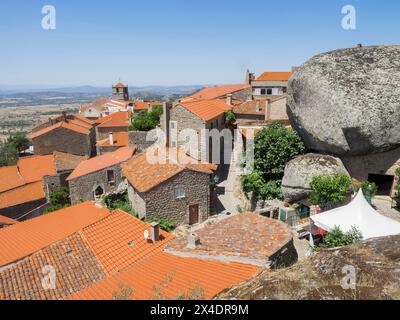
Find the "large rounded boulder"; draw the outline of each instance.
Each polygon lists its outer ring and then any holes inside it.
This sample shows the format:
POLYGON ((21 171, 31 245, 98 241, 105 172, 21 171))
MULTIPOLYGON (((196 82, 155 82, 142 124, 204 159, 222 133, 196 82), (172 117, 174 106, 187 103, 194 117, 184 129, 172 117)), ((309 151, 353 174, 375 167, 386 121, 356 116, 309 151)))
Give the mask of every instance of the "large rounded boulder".
POLYGON ((306 198, 311 191, 310 184, 314 176, 327 175, 334 175, 339 173, 343 173, 349 175, 341 160, 338 158, 332 156, 317 154, 307 154, 295 158, 286 164, 284 175, 282 182, 282 193, 286 200, 293 202, 306 198))
POLYGON ((293 75, 288 84, 288 114, 294 128, 299 132, 308 148, 318 152, 340 155, 362 155, 387 151, 400 146, 400 46, 374 46, 339 50, 318 55, 314 57, 299 68, 293 75))

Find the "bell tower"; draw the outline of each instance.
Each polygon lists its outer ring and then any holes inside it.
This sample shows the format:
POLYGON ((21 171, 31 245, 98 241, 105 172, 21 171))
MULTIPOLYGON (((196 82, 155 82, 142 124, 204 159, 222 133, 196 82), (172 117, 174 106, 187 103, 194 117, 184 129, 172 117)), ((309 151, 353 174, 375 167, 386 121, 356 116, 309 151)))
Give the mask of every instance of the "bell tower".
POLYGON ((113 100, 117 100, 128 101, 129 99, 129 93, 128 86, 124 85, 124 84, 120 82, 112 86, 112 98, 113 100))

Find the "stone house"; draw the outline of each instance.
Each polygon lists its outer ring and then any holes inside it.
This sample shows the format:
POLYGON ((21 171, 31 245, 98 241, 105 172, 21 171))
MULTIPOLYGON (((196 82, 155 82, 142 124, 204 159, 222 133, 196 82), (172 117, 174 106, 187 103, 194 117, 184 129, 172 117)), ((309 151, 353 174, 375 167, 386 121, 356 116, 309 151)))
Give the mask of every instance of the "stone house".
POLYGON ((95 154, 95 132, 94 127, 81 121, 65 119, 64 121, 58 122, 50 126, 36 132, 31 133, 29 137, 32 141, 35 154, 38 155, 44 155, 51 154, 55 151, 84 156, 90 156, 95 154))
POLYGON ((257 78, 254 77, 254 74, 247 71, 246 78, 246 83, 251 85, 251 90, 253 98, 257 99, 261 98, 265 98, 271 96, 286 95, 288 82, 295 68, 293 68, 292 72, 264 72, 257 78))
POLYGON ((79 112, 79 114, 89 119, 94 120, 95 120, 101 117, 106 107, 106 104, 108 100, 107 98, 98 98, 100 99, 96 99, 93 103, 85 104, 81 105, 79 112))
POLYGON ((225 141, 221 134, 221 130, 226 129, 225 118, 225 113, 232 109, 232 98, 230 94, 226 100, 219 99, 205 100, 191 100, 177 103, 171 108, 164 107, 164 110, 161 121, 161 129, 167 134, 167 145, 173 148, 184 148, 188 154, 196 159, 219 164, 223 162, 224 143, 231 143, 231 141, 225 141), (188 143, 183 135, 186 129, 194 130, 196 136, 188 143), (212 134, 211 130, 218 134, 214 138, 209 134, 212 134))
POLYGON ((47 199, 50 192, 61 186, 66 186, 66 174, 70 172, 81 161, 86 158, 79 156, 55 152, 53 154, 44 156, 36 156, 20 158, 16 166, 0 167, 0 214, 10 218, 26 220, 32 218, 41 214, 46 207, 48 201, 47 199))
POLYGON ((106 153, 113 152, 117 150, 122 147, 127 147, 129 144, 129 139, 128 132, 117 132, 115 133, 111 131, 108 136, 108 138, 98 141, 97 141, 96 145, 97 155, 101 155, 106 153))
POLYGON ((109 138, 109 132, 115 133, 119 133, 123 132, 127 133, 130 122, 131 112, 121 111, 120 112, 116 112, 104 117, 99 118, 95 121, 96 129, 96 141, 100 141, 109 138))
POLYGON ((101 155, 87 160, 80 163, 68 177, 67 180, 69 184, 70 195, 72 204, 80 203, 85 201, 98 200, 103 196, 116 190, 123 181, 121 174, 121 164, 131 158, 137 149, 125 147, 112 152, 101 155))
POLYGON ((206 220, 210 214, 210 206, 211 190, 210 181, 217 166, 207 163, 202 163, 188 156, 181 150, 175 148, 156 147, 152 147, 145 152, 132 159, 122 166, 123 176, 127 179, 128 185, 128 194, 130 202, 133 208, 141 218, 158 218, 173 221, 179 224, 188 224, 192 225, 206 220), (152 154, 156 157, 161 156, 160 161, 154 161, 149 158, 152 154))

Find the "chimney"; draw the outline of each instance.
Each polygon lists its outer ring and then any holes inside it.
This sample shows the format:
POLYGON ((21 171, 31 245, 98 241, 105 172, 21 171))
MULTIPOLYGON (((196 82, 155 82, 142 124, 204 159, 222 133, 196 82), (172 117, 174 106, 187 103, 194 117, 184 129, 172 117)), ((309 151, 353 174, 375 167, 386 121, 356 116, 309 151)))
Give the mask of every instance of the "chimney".
POLYGON ((109 135, 109 141, 110 145, 114 145, 114 143, 113 132, 110 132, 109 135))
POLYGON ((168 107, 166 102, 164 102, 163 105, 163 109, 162 122, 163 120, 162 126, 164 130, 165 138, 166 139, 165 142, 166 146, 169 147, 170 141, 170 127, 169 129, 170 121, 170 112, 169 107, 168 107))
POLYGON ((151 103, 148 103, 148 110, 151 111, 152 111, 152 108, 151 103))
POLYGON ((356 48, 361 48, 364 46, 360 43, 359 42, 356 46, 356 48))
POLYGON ((265 120, 267 121, 271 121, 271 111, 270 100, 268 99, 266 99, 265 104, 265 120))
POLYGON ((226 102, 228 105, 232 105, 232 94, 227 94, 226 102))
POLYGON ((153 244, 159 241, 159 223, 155 222, 152 222, 151 225, 151 240, 153 244))
POLYGON ((67 123, 68 122, 67 119, 67 115, 65 111, 62 112, 63 121, 67 123))
POLYGON ((200 245, 200 238, 197 234, 193 233, 190 233, 188 236, 188 242, 187 247, 190 248, 195 248, 200 245))
POLYGON ((260 101, 258 100, 256 100, 256 110, 254 111, 259 112, 260 112, 260 101))

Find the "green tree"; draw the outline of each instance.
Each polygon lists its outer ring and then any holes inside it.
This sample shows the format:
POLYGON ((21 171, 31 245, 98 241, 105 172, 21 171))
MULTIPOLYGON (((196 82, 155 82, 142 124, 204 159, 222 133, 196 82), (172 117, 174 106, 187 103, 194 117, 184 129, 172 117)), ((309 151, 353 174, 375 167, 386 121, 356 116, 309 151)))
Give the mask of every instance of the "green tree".
POLYGON ((333 248, 350 245, 358 242, 362 240, 363 238, 361 231, 354 225, 348 232, 344 232, 337 226, 327 234, 324 238, 322 243, 317 248, 333 248))
POLYGON ((27 149, 32 145, 31 141, 27 138, 27 133, 25 132, 13 132, 15 133, 11 133, 8 138, 7 143, 11 145, 19 152, 21 152, 27 149))
POLYGON ((255 196, 259 199, 268 199, 281 198, 282 194, 280 188, 286 163, 294 157, 304 153, 305 149, 304 143, 296 132, 290 131, 281 122, 274 122, 256 134, 254 141, 254 172, 247 175, 242 176, 241 180, 243 188, 246 192, 253 191, 255 196))
POLYGON ((315 176, 310 184, 312 191, 309 196, 310 202, 315 205, 325 205, 329 203, 338 203, 346 199, 346 196, 351 188, 352 182, 349 176, 343 173, 340 173, 333 176, 315 176))
POLYGON ((156 128, 160 123, 161 116, 163 112, 163 111, 162 107, 158 106, 154 106, 151 111, 145 111, 147 110, 142 111, 132 119, 132 125, 130 126, 130 130, 145 131, 149 131, 156 128))
POLYGON ((50 206, 46 209, 46 213, 57 211, 70 206, 70 196, 68 188, 64 187, 62 187, 57 189, 50 193, 49 198, 50 206))
POLYGON ((14 132, 9 134, 5 142, 0 142, 0 166, 6 166, 15 165, 17 162, 19 153, 27 149, 32 145, 27 136, 26 132, 14 132))
POLYGON ((363 192, 364 195, 367 195, 369 187, 370 185, 371 187, 371 198, 375 197, 377 193, 378 189, 377 185, 373 182, 365 181, 361 186, 361 188, 363 192))
POLYGON ((155 222, 159 223, 159 227, 163 230, 169 232, 173 231, 176 228, 177 224, 176 222, 168 220, 164 220, 157 218, 153 218, 146 221, 150 222, 155 222))
POLYGON ((229 111, 225 112, 225 122, 227 126, 231 128, 236 120, 234 112, 231 110, 227 110, 229 111))
POLYGON ((132 207, 130 203, 127 191, 126 191, 122 193, 116 193, 110 194, 104 197, 102 201, 107 207, 110 211, 113 211, 119 209, 126 212, 135 217, 137 217, 137 214, 132 207))

